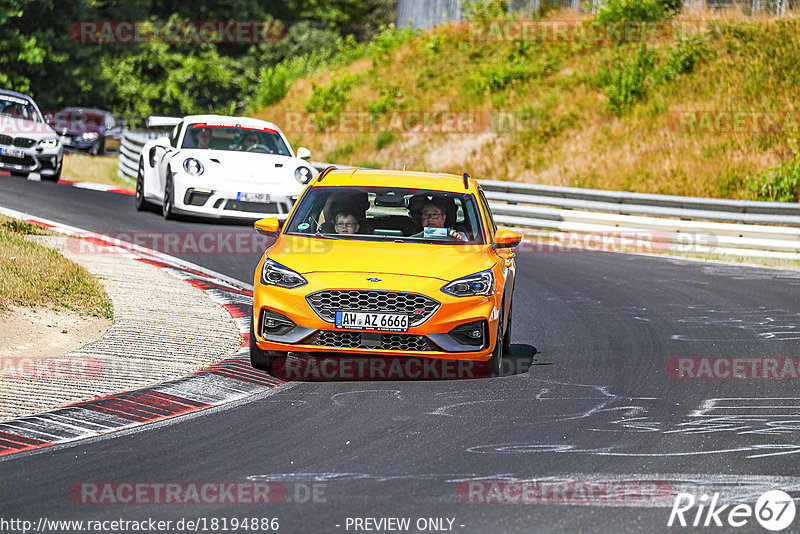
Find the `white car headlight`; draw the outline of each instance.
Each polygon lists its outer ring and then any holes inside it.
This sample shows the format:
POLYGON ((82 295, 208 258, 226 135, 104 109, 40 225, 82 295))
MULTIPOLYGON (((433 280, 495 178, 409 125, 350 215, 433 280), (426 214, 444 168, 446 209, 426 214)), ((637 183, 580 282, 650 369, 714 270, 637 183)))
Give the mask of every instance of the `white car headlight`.
POLYGON ((273 285, 285 288, 294 288, 302 286, 308 283, 306 279, 298 273, 272 260, 267 258, 263 264, 261 275, 261 283, 267 285, 273 285))
POLYGON ((299 183, 306 185, 312 178, 312 172, 310 168, 303 166, 299 166, 295 171, 295 177, 299 183))
POLYGON ((494 289, 494 276, 491 270, 487 270, 460 278, 453 281, 441 288, 441 291, 453 296, 460 297, 483 295, 490 295, 494 289))
POLYGON ((97 132, 84 132, 81 136, 82 139, 86 141, 98 139, 99 135, 97 132))
POLYGON ((39 146, 43 148, 55 148, 57 147, 59 143, 59 139, 57 138, 47 138, 39 141, 39 146))
POLYGON ((197 176, 202 175, 204 171, 204 167, 200 161, 194 158, 188 158, 183 162, 183 167, 187 174, 193 176, 197 176))

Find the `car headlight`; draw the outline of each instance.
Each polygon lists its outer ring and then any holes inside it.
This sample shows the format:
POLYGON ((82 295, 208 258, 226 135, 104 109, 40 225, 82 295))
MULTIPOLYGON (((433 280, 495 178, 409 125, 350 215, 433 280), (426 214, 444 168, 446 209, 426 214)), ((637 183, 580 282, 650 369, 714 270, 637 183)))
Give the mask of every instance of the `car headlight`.
POLYGON ((267 258, 263 264, 261 275, 261 283, 267 285, 273 285, 285 288, 294 288, 302 286, 308 283, 306 279, 296 272, 272 260, 267 258))
POLYGON ((204 167, 200 161, 194 158, 188 158, 183 162, 183 167, 187 174, 193 176, 197 176, 202 175, 204 171, 204 167))
POLYGON ((81 136, 81 137, 84 141, 88 141, 97 139, 100 135, 96 132, 84 132, 81 136))
POLYGON ((303 166, 299 166, 295 171, 295 177, 299 183, 306 185, 312 178, 312 172, 310 168, 303 166))
POLYGON ((39 146, 43 148, 54 148, 58 146, 59 142, 58 138, 47 138, 39 141, 39 146))
POLYGON ((487 270, 460 278, 453 281, 441 288, 441 291, 453 296, 460 297, 483 295, 490 295, 494 289, 494 276, 491 270, 487 270))

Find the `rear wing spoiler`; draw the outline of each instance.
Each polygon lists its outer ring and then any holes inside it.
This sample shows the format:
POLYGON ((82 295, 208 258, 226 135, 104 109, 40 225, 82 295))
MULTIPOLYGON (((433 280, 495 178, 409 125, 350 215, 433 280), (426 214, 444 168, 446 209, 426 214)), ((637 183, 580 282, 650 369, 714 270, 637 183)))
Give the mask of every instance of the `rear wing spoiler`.
POLYGON ((147 119, 146 124, 148 128, 171 127, 177 125, 184 119, 175 117, 149 116, 147 119))

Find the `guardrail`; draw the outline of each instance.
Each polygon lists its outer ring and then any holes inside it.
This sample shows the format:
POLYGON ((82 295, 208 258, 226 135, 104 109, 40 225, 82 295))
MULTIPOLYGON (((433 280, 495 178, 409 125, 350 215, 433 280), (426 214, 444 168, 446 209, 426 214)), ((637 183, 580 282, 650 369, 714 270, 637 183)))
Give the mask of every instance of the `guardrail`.
POLYGON ((120 142, 118 177, 130 183, 135 183, 138 170, 138 161, 143 147, 146 142, 163 134, 158 132, 125 130, 122 135, 120 142))
MULTIPOLYGON (((557 241, 565 234, 612 236, 631 235, 640 238, 646 234, 652 241, 666 244, 669 251, 744 257, 759 257, 800 260, 800 204, 790 203, 728 200, 624 192, 480 180, 497 223, 526 229, 529 233, 557 241)), ((159 134, 126 131, 121 141, 119 175, 131 181, 135 179, 141 148, 147 140, 159 134)), ((356 167, 311 161, 319 171, 331 165, 343 169, 356 167)))
MULTIPOLYGON (((665 244, 668 251, 738 257, 757 257, 800 260, 800 204, 790 203, 730 200, 636 193, 496 181, 480 180, 481 185, 489 202, 497 223, 527 229, 530 233, 564 244, 564 234, 583 236, 626 236, 637 241, 648 241, 665 244)), ((320 170, 333 164, 312 162, 320 170)), ((338 168, 355 168, 349 166, 333 165, 338 168)), ((572 241, 588 241, 578 237, 572 241)))

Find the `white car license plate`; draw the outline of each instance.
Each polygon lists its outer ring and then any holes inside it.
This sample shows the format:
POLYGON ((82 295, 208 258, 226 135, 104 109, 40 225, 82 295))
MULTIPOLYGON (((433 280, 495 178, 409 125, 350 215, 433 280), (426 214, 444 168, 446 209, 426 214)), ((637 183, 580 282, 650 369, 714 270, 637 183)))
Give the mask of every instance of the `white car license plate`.
POLYGON ((23 150, 16 149, 12 148, 0 147, 0 154, 5 155, 11 157, 20 158, 24 158, 25 154, 23 150))
POLYGON ((408 331, 409 316, 401 314, 369 313, 361 312, 336 311, 335 324, 337 328, 346 329, 372 330, 389 331, 408 331))
POLYGON ((239 192, 237 196, 237 200, 242 201, 254 202, 269 203, 270 201, 270 195, 266 193, 259 193, 239 192))

